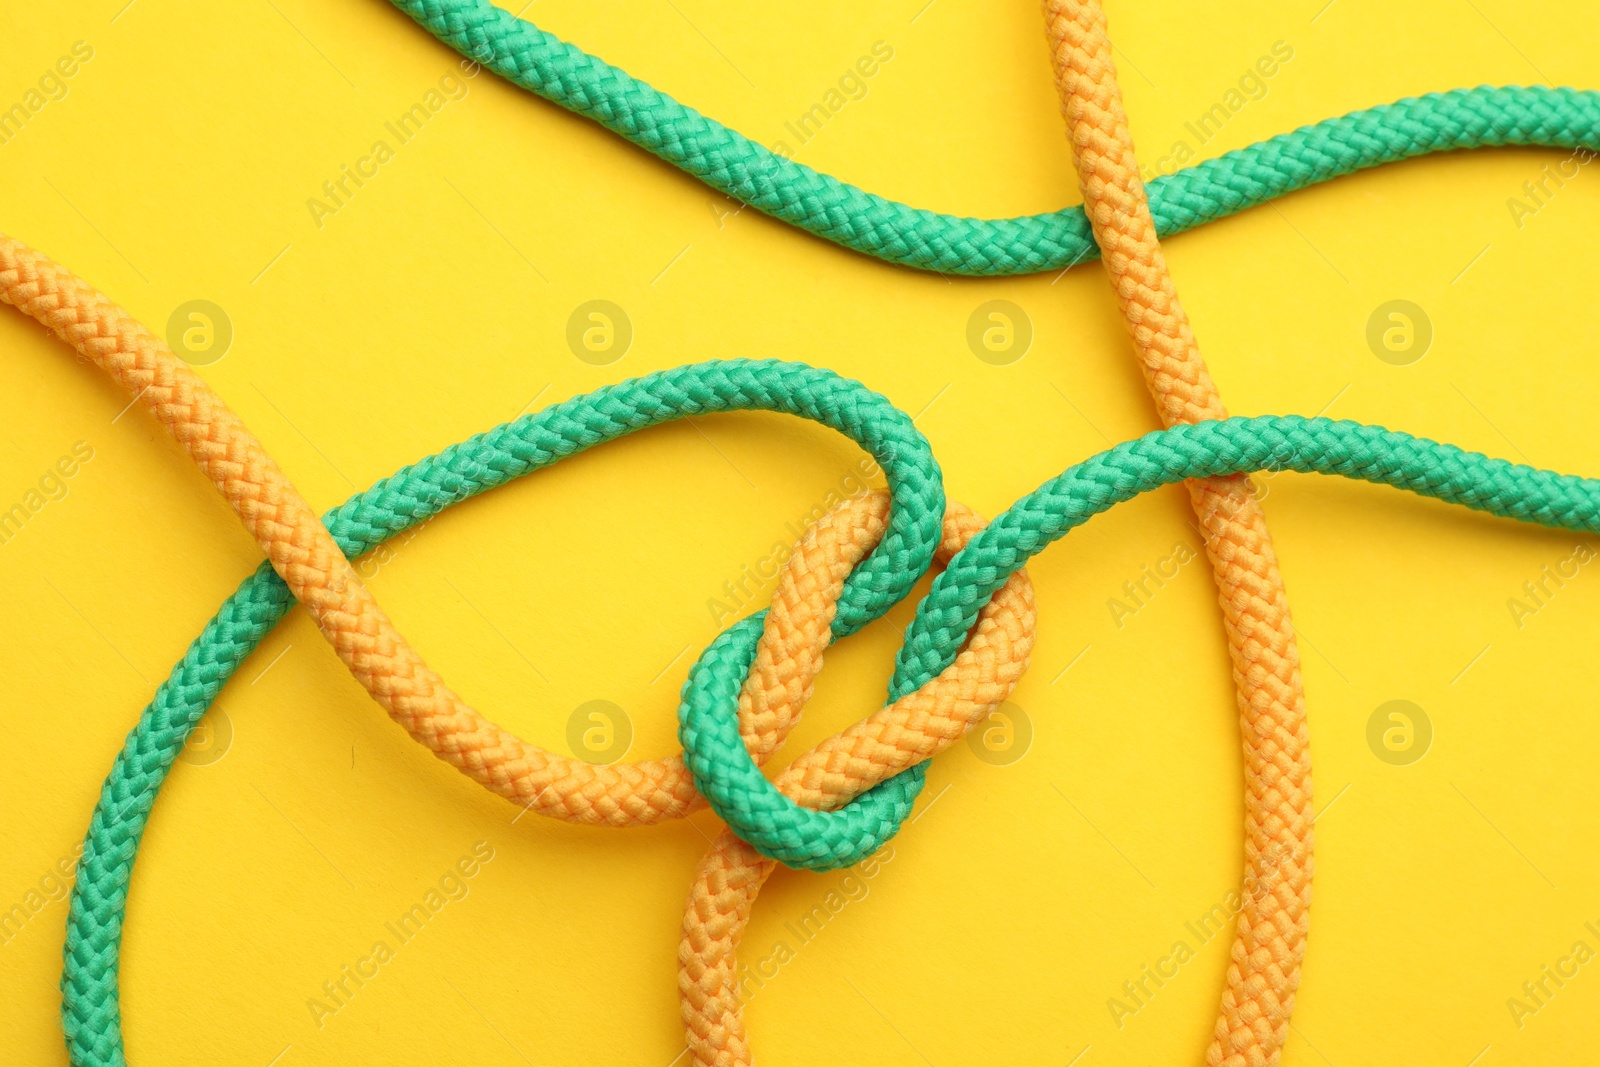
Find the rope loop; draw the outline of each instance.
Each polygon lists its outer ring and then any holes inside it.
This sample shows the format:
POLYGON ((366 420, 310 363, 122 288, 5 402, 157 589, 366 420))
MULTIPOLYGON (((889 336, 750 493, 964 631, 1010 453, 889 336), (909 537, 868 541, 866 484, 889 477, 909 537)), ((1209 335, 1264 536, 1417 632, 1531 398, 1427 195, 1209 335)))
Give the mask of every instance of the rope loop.
MULTIPOLYGON (((733 832, 764 855, 793 867, 824 871, 849 866, 876 851, 897 832, 924 783, 926 761, 955 741, 1008 697, 1025 669, 1034 641, 1035 612, 1031 582, 1020 569, 983 605, 962 649, 943 671, 916 679, 916 688, 796 761, 775 784, 764 777, 738 731, 750 701, 759 708, 771 693, 802 704, 809 698, 830 638, 827 623, 849 569, 882 538, 890 499, 880 491, 844 502, 808 529, 784 569, 771 609, 723 633, 691 671, 680 707, 680 739, 697 787, 733 832), (727 682, 750 674, 742 695, 727 682)), ((952 501, 947 509, 936 562, 947 563, 984 524, 972 509, 952 501)))

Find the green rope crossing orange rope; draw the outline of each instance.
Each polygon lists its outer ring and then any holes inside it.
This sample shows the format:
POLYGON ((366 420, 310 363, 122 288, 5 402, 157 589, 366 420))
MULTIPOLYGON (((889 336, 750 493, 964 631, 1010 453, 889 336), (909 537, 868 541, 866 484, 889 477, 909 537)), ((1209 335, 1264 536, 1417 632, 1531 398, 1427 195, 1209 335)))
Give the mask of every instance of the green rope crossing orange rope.
MULTIPOLYGON (((1288 1034, 1309 925, 1313 862, 1313 807, 1309 732, 1297 644, 1286 592, 1262 508, 1245 479, 1233 477, 1190 482, 1187 486, 1215 579, 1233 671, 1244 761, 1246 862, 1234 943, 1214 1041, 1205 1059, 1213 1067, 1275 1067, 1288 1034)), ((1054 72, 1087 213, 1149 390, 1166 426, 1227 417, 1226 409, 1206 367, 1156 234, 1117 80, 1105 15, 1099 0, 1045 0, 1044 10, 1054 72)))
MULTIPOLYGON (((1382 484, 1519 521, 1600 534, 1600 480, 1551 473, 1374 426, 1322 418, 1259 416, 1177 426, 1122 444, 1074 466, 1008 508, 956 554, 918 607, 896 660, 889 696, 898 700, 953 663, 985 604, 1026 561, 1090 518, 1145 492, 1191 479, 1270 471, 1330 474, 1382 484)), ((63 983, 63 1015, 74 1065, 124 1066, 116 970, 128 887, 140 839, 160 788, 189 733, 224 685, 294 603, 279 579, 264 565, 223 606, 146 708, 109 774, 93 818, 72 899, 63 983)), ((559 419, 531 414, 411 466, 331 511, 326 523, 352 558, 453 505, 578 449, 560 439, 559 424, 577 425, 589 412, 655 394, 701 375, 841 379, 796 363, 691 364, 563 403, 559 419), (482 480, 457 476, 459 470, 479 471, 482 480)), ((846 825, 819 834, 814 812, 782 796, 757 770, 742 740, 732 703, 750 659, 746 621, 730 629, 703 653, 685 690, 681 733, 698 786, 741 837, 782 849, 788 841, 811 857, 844 866, 881 846, 893 817, 874 826, 846 825)), ((903 815, 921 784, 919 775, 889 813, 903 815)))
MULTIPOLYGON (((596 122, 719 191, 801 229, 870 256, 912 268, 961 275, 1010 275, 1063 270, 1099 255, 1088 220, 1080 206, 1040 215, 988 220, 941 214, 888 200, 777 154, 587 52, 484 0, 391 0, 421 26, 453 49, 522 88, 596 122)), ((1316 123, 1155 179, 1149 185, 1150 207, 1159 235, 1170 236, 1314 184, 1367 168, 1441 151, 1511 145, 1600 149, 1600 92, 1565 88, 1486 87, 1427 94, 1316 123)))
MULTIPOLYGON (((30 249, 0 239, 0 291, 118 378, 180 440, 261 542, 269 560, 227 601, 147 707, 109 774, 92 820, 71 904, 62 983, 64 1027, 74 1065, 125 1065, 117 985, 121 935, 132 865, 158 791, 187 735, 237 668, 299 597, 355 675, 416 738, 487 787, 544 814, 607 825, 637 825, 681 815, 706 799, 730 827, 702 864, 686 913, 679 986, 690 1047, 702 1063, 740 1063, 750 1058, 725 970, 759 884, 777 861, 818 870, 850 864, 895 834, 924 783, 926 761, 979 721, 1017 684, 1032 646, 1033 596, 1021 569, 1030 557, 1093 515, 1159 486, 1270 469, 1335 474, 1387 484, 1513 519, 1600 532, 1600 482, 1541 471, 1357 423, 1292 417, 1224 418, 1220 405, 1071 467, 989 523, 945 500, 938 465, 908 417, 866 387, 804 364, 738 360, 690 365, 622 383, 518 419, 402 470, 317 521, 264 451, 214 394, 120 308, 30 249), (891 483, 888 495, 849 502, 817 524, 788 563, 773 608, 727 629, 695 664, 678 710, 685 757, 606 772, 573 767, 475 717, 407 647, 344 562, 451 505, 597 444, 682 415, 747 409, 786 412, 833 426, 879 457, 891 483), (928 568, 936 553, 947 562, 905 634, 885 707, 806 754, 771 783, 758 768, 799 715, 827 644, 886 612, 928 568)), ((1012 220, 961 219, 898 205, 776 156, 637 80, 481 0, 394 0, 450 46, 562 106, 591 117, 714 186, 803 229, 897 264, 961 274, 1000 274, 1063 268, 1093 256, 1098 236, 1081 209, 1012 220)), ((1151 183, 1150 229, 1172 233, 1342 173, 1430 151, 1495 144, 1600 145, 1600 94, 1572 90, 1482 89, 1432 95, 1320 123, 1151 183)), ((1288 1013, 1235 1000, 1250 1036, 1221 1026, 1211 1062, 1270 1062, 1288 1013)))

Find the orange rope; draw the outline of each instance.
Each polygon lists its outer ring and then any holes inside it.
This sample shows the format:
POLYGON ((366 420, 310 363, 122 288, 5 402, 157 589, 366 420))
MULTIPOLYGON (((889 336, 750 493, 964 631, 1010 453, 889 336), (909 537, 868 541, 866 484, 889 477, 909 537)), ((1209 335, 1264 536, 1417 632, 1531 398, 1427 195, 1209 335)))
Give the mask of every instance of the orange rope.
MULTIPOLYGON (((1223 609, 1240 714, 1246 786, 1246 865, 1243 900, 1221 1010, 1206 1062, 1214 1067, 1271 1067, 1277 1063, 1288 1032, 1308 929, 1312 871, 1312 802, 1309 743, 1297 650, 1285 592, 1262 511, 1243 477, 1189 482, 1191 501, 1200 522, 1223 609)), ((1087 213, 1146 379, 1165 425, 1225 418, 1227 413, 1204 364, 1160 249, 1118 87, 1106 22, 1099 0, 1045 0, 1044 7, 1055 75, 1087 213)))
MULTIPOLYGON (((967 644, 952 664, 926 685, 803 754, 775 780, 779 791, 806 807, 830 811, 884 780, 945 750, 1008 698, 1026 667, 1034 640, 1035 608, 1031 580, 1019 569, 985 606, 967 644)), ((751 1064, 751 1055, 741 1016, 736 951, 761 886, 777 865, 725 828, 700 862, 686 903, 679 952, 679 1000, 694 1063, 719 1067, 751 1064)), ((881 537, 888 514, 888 494, 877 492, 844 502, 810 528, 786 565, 760 641, 781 658, 807 661, 807 671, 790 678, 796 718, 822 665, 833 608, 851 568, 881 537)), ((964 505, 949 502, 937 559, 944 564, 984 527, 984 521, 964 505)))
MULTIPOLYGON (((703 803, 681 756, 601 767, 531 745, 479 714, 454 693, 400 634, 364 585, 317 515, 255 437, 206 382, 128 312, 63 267, 14 238, 0 235, 0 302, 12 304, 52 330, 108 374, 152 412, 217 487, 355 678, 416 740, 490 790, 534 811, 576 822, 634 826, 680 816, 703 803)), ((783 740, 794 722, 782 700, 769 713, 764 693, 748 689, 741 701, 741 732, 756 761, 763 761, 783 740)), ((788 666, 762 661, 763 677, 781 676, 788 666)))

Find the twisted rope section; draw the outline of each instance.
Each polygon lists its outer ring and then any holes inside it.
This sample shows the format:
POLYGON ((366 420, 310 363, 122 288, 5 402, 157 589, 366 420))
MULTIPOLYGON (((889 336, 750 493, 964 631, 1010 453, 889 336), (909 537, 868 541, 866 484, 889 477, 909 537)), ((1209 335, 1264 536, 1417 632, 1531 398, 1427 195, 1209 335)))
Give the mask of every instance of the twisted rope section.
MULTIPOLYGON (((1031 580, 1018 568, 980 610, 974 627, 953 662, 925 684, 797 758, 773 783, 782 795, 811 810, 835 810, 875 786, 945 750, 1008 698, 1025 669, 1033 646, 1036 613, 1031 580)), ((777 865, 727 828, 719 835, 697 868, 685 907, 679 953, 679 1003, 693 1060, 707 1067, 733 1067, 753 1062, 741 1015, 736 953, 758 892, 777 865)), ((845 578, 857 561, 882 535, 889 500, 884 494, 875 493, 843 503, 811 527, 786 566, 760 642, 781 660, 808 666, 789 680, 789 695, 802 704, 809 698, 829 637, 827 625, 845 578)), ((936 560, 948 563, 984 526, 984 521, 967 507, 952 501, 948 506, 936 560)))
MULTIPOLYGON (((1244 478, 1230 477, 1188 482, 1223 609, 1243 738, 1246 803, 1244 898, 1214 1040, 1206 1056, 1211 1067, 1275 1067, 1287 1035, 1305 947, 1312 889, 1312 796, 1309 740, 1298 655, 1288 604, 1264 515, 1244 478)), ((1162 253, 1142 181, 1119 89, 1104 13, 1099 0, 1045 0, 1044 8, 1054 70, 1088 216, 1148 386, 1166 426, 1227 418, 1227 412, 1207 370, 1162 253)))

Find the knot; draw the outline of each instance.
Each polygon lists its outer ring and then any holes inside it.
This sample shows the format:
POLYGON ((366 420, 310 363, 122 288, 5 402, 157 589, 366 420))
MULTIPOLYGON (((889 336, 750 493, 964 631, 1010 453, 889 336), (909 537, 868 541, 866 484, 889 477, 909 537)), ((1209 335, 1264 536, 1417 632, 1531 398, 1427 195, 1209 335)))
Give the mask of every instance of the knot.
MULTIPOLYGON (((679 954, 680 1005, 692 1053, 702 1065, 751 1062, 742 1022, 735 955, 759 889, 779 861, 817 870, 848 866, 875 852, 897 831, 923 784, 925 761, 952 745, 1008 698, 1025 669, 1034 644, 1036 613, 1032 584, 1024 569, 1016 568, 982 608, 963 645, 946 666, 892 703, 803 754, 770 783, 738 742, 735 700, 740 714, 777 694, 780 701, 805 703, 821 668, 833 605, 852 566, 882 534, 890 502, 881 491, 844 502, 810 528, 784 568, 778 592, 763 622, 726 633, 702 657, 685 685, 680 736, 696 785, 728 825, 698 866, 685 911, 679 954), (741 691, 730 690, 727 680, 741 665, 749 670, 741 691)), ((936 560, 947 564, 986 524, 970 507, 949 501, 936 560)))
MULTIPOLYGON (((889 496, 881 491, 846 500, 810 527, 785 565, 771 608, 729 629, 709 647, 691 671, 680 708, 680 738, 695 786, 732 830, 761 853, 793 867, 824 870, 848 866, 875 851, 897 831, 923 784, 925 761, 956 741, 1008 697, 1025 669, 1034 641, 1035 608, 1031 581, 1019 568, 984 606, 964 646, 940 673, 916 679, 917 688, 799 758, 774 784, 761 775, 757 758, 741 741, 752 717, 797 720, 822 666, 836 603, 851 571, 883 535, 890 511, 889 496)), ((946 563, 986 524, 973 510, 953 501, 947 505, 936 560, 946 563)))

